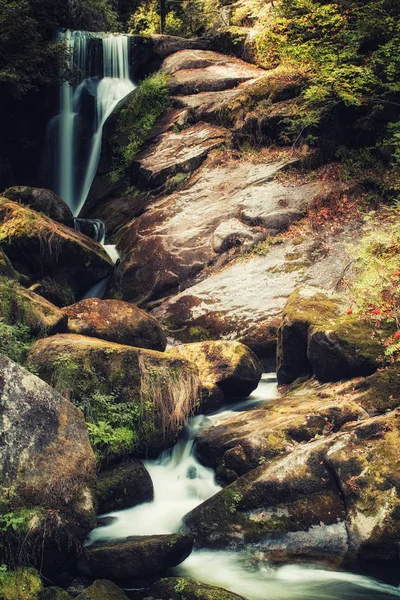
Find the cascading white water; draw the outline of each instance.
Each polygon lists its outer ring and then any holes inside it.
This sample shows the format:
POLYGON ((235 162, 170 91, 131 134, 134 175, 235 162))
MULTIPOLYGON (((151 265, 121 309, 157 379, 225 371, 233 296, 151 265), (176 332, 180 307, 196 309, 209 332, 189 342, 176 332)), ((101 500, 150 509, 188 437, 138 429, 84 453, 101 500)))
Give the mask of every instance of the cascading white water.
MULTIPOLYGON (((180 527, 184 515, 202 502, 221 489, 214 481, 214 471, 201 465, 192 454, 194 440, 200 428, 220 422, 241 410, 249 410, 277 397, 276 378, 272 375, 264 375, 256 392, 246 401, 226 407, 208 417, 200 416, 194 418, 173 450, 164 452, 158 460, 145 462, 154 484, 155 497, 153 501, 120 512, 110 513, 115 519, 110 525, 92 530, 88 543, 105 540, 113 540, 133 535, 144 535, 177 532, 180 527)), ((269 564, 258 565, 249 553, 243 552, 205 551, 194 551, 182 564, 171 571, 174 576, 187 577, 206 583, 224 588, 241 595, 250 600, 389 600, 400 597, 400 590, 365 576, 350 573, 330 571, 308 565, 286 565, 278 568, 269 564)))
POLYGON ((52 152, 56 159, 52 169, 55 173, 54 191, 66 201, 76 217, 84 204, 96 173, 100 156, 103 128, 106 121, 117 105, 135 86, 129 76, 129 37, 125 35, 109 34, 96 35, 88 32, 68 30, 59 34, 60 39, 64 39, 70 49, 71 57, 69 68, 79 74, 74 86, 67 82, 62 85, 60 93, 60 114, 49 123, 49 139, 57 138, 57 148, 52 152), (102 50, 101 56, 92 56, 89 50, 89 43, 100 39, 102 50), (102 70, 99 64, 102 59, 102 70))

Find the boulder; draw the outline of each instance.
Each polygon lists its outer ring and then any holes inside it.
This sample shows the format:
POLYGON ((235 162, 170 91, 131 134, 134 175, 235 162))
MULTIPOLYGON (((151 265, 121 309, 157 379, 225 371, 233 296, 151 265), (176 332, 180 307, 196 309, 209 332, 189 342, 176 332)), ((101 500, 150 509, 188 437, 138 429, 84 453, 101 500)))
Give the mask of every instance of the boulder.
MULTIPOLYGON (((322 386, 314 381, 291 391, 253 410, 241 412, 231 417, 215 422, 214 426, 201 430, 196 440, 195 451, 197 458, 204 464, 217 470, 217 479, 223 483, 230 483, 260 465, 295 448, 299 444, 305 444, 318 437, 339 431, 346 423, 366 418, 370 414, 377 414, 372 402, 380 387, 379 382, 370 382, 370 388, 360 391, 352 389, 358 382, 353 380, 344 384, 322 386)), ((397 403, 381 404, 380 413, 388 407, 392 408, 400 403, 400 399, 397 403)), ((395 381, 386 387, 392 394, 396 394, 395 381)))
POLYGON ((104 576, 114 581, 121 581, 132 578, 145 577, 182 563, 192 551, 193 541, 188 534, 169 534, 167 535, 139 536, 131 536, 122 541, 94 545, 86 548, 78 563, 79 570, 85 575, 93 577, 104 576))
POLYGON ((14 186, 4 191, 2 195, 3 197, 27 206, 35 211, 43 214, 60 223, 73 227, 73 215, 67 204, 53 192, 47 189, 37 188, 26 186, 14 186))
POLYGON ((95 516, 95 458, 90 446, 87 430, 82 414, 79 410, 44 382, 4 356, 0 356, 1 385, 0 400, 2 424, 2 445, 0 449, 0 471, 2 486, 0 497, 2 528, 2 541, 0 549, 0 561, 6 563, 28 561, 47 572, 65 569, 79 554, 83 540, 93 525, 95 516))
POLYGON ((11 262, 6 255, 2 249, 0 249, 0 277, 8 278, 10 279, 19 280, 20 275, 13 267, 11 262))
POLYGON ((77 596, 77 600, 128 600, 128 598, 122 589, 112 582, 104 579, 98 579, 90 586, 83 592, 77 596))
POLYGON ((45 277, 32 285, 28 288, 34 293, 43 297, 57 307, 63 307, 71 305, 75 302, 75 295, 71 285, 67 282, 60 279, 55 280, 48 277, 45 277))
POLYGON ((193 534, 197 548, 242 549, 256 544, 258 557, 263 560, 288 561, 299 559, 334 565, 354 563, 360 560, 385 561, 398 561, 397 547, 400 534, 399 507, 400 482, 398 476, 400 460, 400 411, 396 410, 384 415, 345 425, 338 433, 298 446, 292 451, 277 459, 265 463, 239 479, 189 513, 185 518, 185 530, 193 534))
POLYGON ((72 596, 68 592, 63 589, 58 587, 51 586, 43 589, 40 595, 39 600, 72 600, 72 596))
POLYGON ((30 334, 39 337, 66 331, 67 325, 67 317, 62 311, 46 299, 30 290, 24 288, 14 281, 0 277, 0 318, 6 323, 10 325, 23 325, 27 327, 30 334))
POLYGON ((39 279, 45 276, 55 279, 67 280, 76 294, 84 293, 91 285, 113 273, 113 263, 100 244, 91 239, 28 208, 4 198, 0 198, 0 242, 5 253, 17 270, 33 279, 39 279))
POLYGON ((155 350, 164 351, 166 346, 166 337, 161 327, 156 319, 136 306, 119 300, 102 300, 95 298, 88 298, 64 309, 64 313, 68 316, 68 332, 94 337, 122 344, 155 350))
POLYGON ((277 370, 278 382, 284 384, 291 383, 300 376, 315 374, 318 380, 325 382, 372 374, 379 365, 379 357, 383 355, 383 345, 376 337, 368 323, 352 314, 343 314, 340 298, 312 288, 300 288, 291 295, 284 310, 282 323, 278 331, 277 370))
POLYGON ((135 460, 105 470, 99 473, 97 482, 98 500, 98 513, 105 513, 132 507, 141 503, 153 500, 154 494, 153 484, 150 476, 146 468, 140 460, 135 460))
POLYGON ((148 598, 160 600, 182 600, 183 596, 187 600, 245 600, 244 598, 222 588, 202 583, 189 578, 175 577, 168 577, 161 580, 150 587, 143 595, 143 599, 148 598))
POLYGON ((183 358, 179 358, 155 351, 136 348, 89 337, 72 334, 61 334, 35 342, 26 359, 44 380, 52 383, 55 388, 70 396, 74 402, 83 407, 87 419, 96 427, 107 428, 97 443, 99 455, 109 459, 125 456, 133 452, 138 455, 148 454, 155 455, 172 444, 184 423, 193 411, 198 398, 198 372, 196 366, 183 358))
POLYGON ((174 346, 167 351, 169 355, 183 357, 195 363, 199 370, 201 385, 203 389, 201 411, 210 412, 220 406, 220 401, 228 401, 233 398, 241 398, 249 396, 253 390, 257 387, 262 375, 262 367, 253 352, 244 345, 238 342, 224 341, 206 341, 197 343, 174 346), (222 399, 217 390, 222 390, 223 394, 222 399))
POLYGON ((340 304, 339 299, 328 295, 322 290, 310 287, 303 287, 295 290, 289 297, 282 314, 282 321, 278 331, 277 358, 277 375, 279 383, 284 384, 293 383, 298 377, 311 375, 313 371, 312 366, 308 358, 308 338, 309 326, 321 323, 330 323, 340 313, 340 304))
POLYGON ((247 226, 237 219, 229 219, 231 220, 221 222, 215 230, 212 236, 212 246, 215 252, 220 253, 225 252, 231 248, 237 246, 242 246, 243 249, 249 248, 255 245, 255 243, 261 241, 264 237, 262 233, 247 226))

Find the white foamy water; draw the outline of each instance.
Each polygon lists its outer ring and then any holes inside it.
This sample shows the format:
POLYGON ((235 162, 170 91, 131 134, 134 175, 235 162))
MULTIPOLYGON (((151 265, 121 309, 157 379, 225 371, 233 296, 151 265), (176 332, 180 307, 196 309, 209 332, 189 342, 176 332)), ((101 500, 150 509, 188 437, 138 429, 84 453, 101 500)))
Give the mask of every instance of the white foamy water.
MULTIPOLYGON (((87 543, 104 540, 122 539, 132 535, 146 535, 179 532, 184 515, 221 489, 214 481, 214 472, 200 464, 192 453, 194 440, 200 428, 216 424, 242 410, 249 410, 278 397, 276 378, 271 374, 264 374, 258 388, 247 400, 227 406, 207 417, 200 416, 193 418, 176 445, 171 451, 164 452, 158 460, 144 462, 154 482, 155 500, 127 510, 108 514, 117 519, 108 526, 93 530, 87 543)), ((276 567, 267 563, 260 564, 251 554, 246 552, 194 551, 182 564, 171 570, 174 576, 189 577, 201 582, 224 588, 251 600, 388 600, 394 597, 400 598, 400 590, 365 576, 343 572, 332 571, 311 566, 295 564, 276 567)))

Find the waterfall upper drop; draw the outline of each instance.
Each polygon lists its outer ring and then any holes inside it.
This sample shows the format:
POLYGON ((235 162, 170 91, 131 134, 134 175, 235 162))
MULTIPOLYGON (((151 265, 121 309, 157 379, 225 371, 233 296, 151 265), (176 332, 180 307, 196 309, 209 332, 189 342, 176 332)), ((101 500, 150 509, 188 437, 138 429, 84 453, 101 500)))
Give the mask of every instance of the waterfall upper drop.
POLYGON ((70 69, 77 76, 74 84, 64 83, 60 92, 60 113, 49 123, 49 155, 48 164, 52 164, 50 172, 54 173, 53 190, 66 201, 76 217, 84 204, 96 173, 100 156, 103 127, 107 119, 120 101, 136 87, 129 78, 129 36, 116 34, 95 34, 87 32, 68 30, 59 34, 60 38, 65 40, 71 51, 70 69))

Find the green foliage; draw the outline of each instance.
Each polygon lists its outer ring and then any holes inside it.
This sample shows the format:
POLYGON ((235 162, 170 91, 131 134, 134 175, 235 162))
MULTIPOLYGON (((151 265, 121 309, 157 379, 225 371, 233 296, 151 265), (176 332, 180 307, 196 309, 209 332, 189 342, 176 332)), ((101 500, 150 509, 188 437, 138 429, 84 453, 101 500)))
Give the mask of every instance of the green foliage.
POLYGON ((355 252, 357 271, 357 276, 351 288, 355 310, 359 314, 370 323, 376 336, 381 339, 385 347, 385 356, 389 364, 400 359, 400 219, 400 207, 395 207, 391 209, 385 209, 378 215, 372 215, 368 230, 362 239, 355 252))
POLYGON ((118 176, 122 176, 124 170, 129 168, 135 156, 142 147, 147 137, 161 115, 166 111, 170 104, 169 96, 167 86, 167 76, 163 73, 157 73, 144 80, 136 91, 131 97, 120 113, 118 121, 118 130, 121 132, 125 131, 129 133, 128 143, 119 149, 118 155, 115 159, 116 163, 116 172, 119 171, 118 176))
POLYGON ((4 354, 14 361, 22 364, 27 353, 34 340, 34 338, 30 335, 29 328, 26 326, 21 324, 11 325, 6 324, 2 318, 0 318, 0 353, 4 354))
MULTIPOLYGON (((304 102, 300 111, 290 121, 294 130, 301 134, 315 132, 322 119, 340 105, 363 110, 358 126, 365 129, 376 128, 388 108, 398 114, 400 86, 400 4, 391 0, 342 0, 338 2, 321 2, 317 0, 288 0, 278 3, 265 19, 257 36, 256 42, 259 58, 265 66, 274 67, 280 61, 304 74, 308 80, 303 92, 304 102)), ((398 144, 398 126, 392 124, 387 132, 393 144, 398 144)), ((385 134, 385 129, 380 126, 377 135, 385 134)), ((383 117, 388 121, 392 118, 383 117)))
POLYGON ((104 394, 96 392, 75 403, 83 411, 88 428, 89 437, 99 463, 107 462, 114 456, 122 457, 131 454, 137 445, 138 441, 138 435, 135 429, 140 417, 140 409, 139 404, 118 402, 118 394, 104 394))
POLYGON ((128 22, 127 29, 128 27, 128 33, 132 34, 147 35, 156 34, 160 32, 160 18, 157 0, 152 0, 141 4, 140 4, 136 11, 132 14, 128 22))

